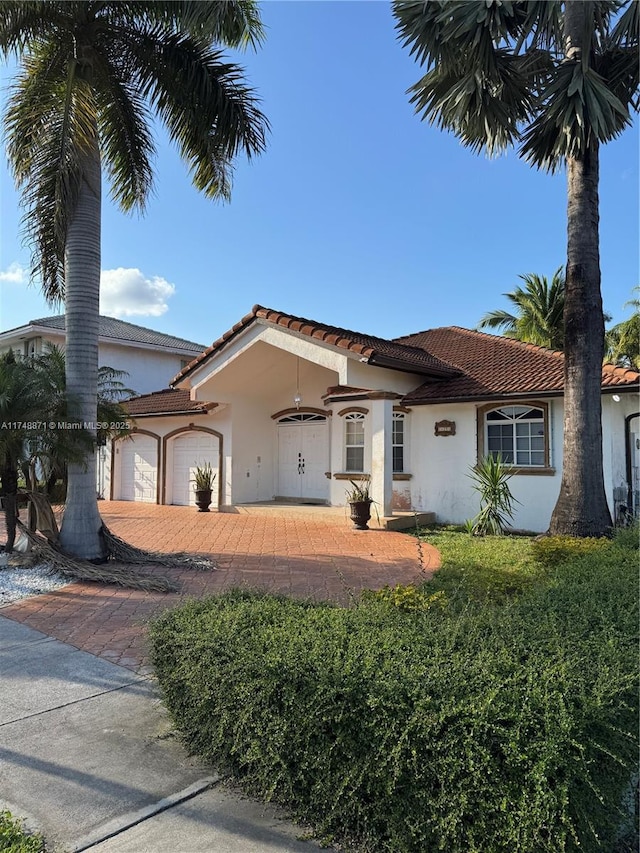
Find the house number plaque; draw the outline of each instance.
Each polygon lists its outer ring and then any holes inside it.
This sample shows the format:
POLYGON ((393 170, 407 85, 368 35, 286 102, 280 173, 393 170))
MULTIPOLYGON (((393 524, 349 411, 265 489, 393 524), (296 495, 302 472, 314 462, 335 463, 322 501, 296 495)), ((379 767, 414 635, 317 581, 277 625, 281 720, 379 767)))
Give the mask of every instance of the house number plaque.
POLYGON ((455 422, 447 420, 443 420, 435 423, 435 429, 434 434, 437 436, 452 436, 456 434, 456 426, 455 422))

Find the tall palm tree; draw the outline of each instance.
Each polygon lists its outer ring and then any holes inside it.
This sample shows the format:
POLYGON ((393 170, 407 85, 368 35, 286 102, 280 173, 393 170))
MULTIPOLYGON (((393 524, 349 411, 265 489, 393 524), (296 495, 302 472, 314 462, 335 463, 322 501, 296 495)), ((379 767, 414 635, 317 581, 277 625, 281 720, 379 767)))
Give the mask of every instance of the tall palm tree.
MULTIPOLYGON (((195 186, 209 197, 229 198, 234 157, 242 150, 248 158, 263 151, 268 124, 239 66, 227 61, 215 44, 239 47, 258 44, 263 32, 254 0, 221 0, 214 2, 123 0, 47 0, 43 2, 4 0, 0 5, 0 52, 19 55, 22 67, 8 104, 5 122, 9 156, 17 186, 22 189, 27 236, 33 247, 32 269, 49 301, 66 300, 66 384, 77 404, 76 416, 95 433, 100 265, 101 190, 103 170, 110 181, 112 199, 124 210, 143 209, 152 185, 152 158, 155 150, 151 132, 152 113, 159 116, 189 167, 195 186)), ((70 465, 68 493, 60 540, 66 551, 87 559, 101 559, 100 520, 96 498, 96 461, 93 453, 86 466, 70 465)))
POLYGON ((454 132, 470 149, 495 154, 511 146, 519 146, 519 155, 537 168, 553 171, 566 166, 568 207, 564 332, 565 371, 563 471, 559 497, 551 518, 550 532, 578 535, 601 535, 612 527, 605 495, 602 461, 601 400, 601 368, 604 345, 604 323, 600 285, 598 220, 599 147, 618 136, 630 123, 630 109, 638 107, 638 58, 639 4, 633 0, 532 0, 523 3, 482 0, 394 0, 393 9, 400 38, 427 72, 410 90, 417 112, 440 127, 454 132))
POLYGON ((525 283, 525 288, 518 287, 513 291, 504 294, 514 306, 515 315, 503 310, 497 310, 487 313, 478 324, 479 328, 502 329, 504 336, 557 350, 563 350, 564 332, 563 317, 565 282, 562 266, 554 274, 550 284, 545 276, 529 274, 519 276, 525 283))

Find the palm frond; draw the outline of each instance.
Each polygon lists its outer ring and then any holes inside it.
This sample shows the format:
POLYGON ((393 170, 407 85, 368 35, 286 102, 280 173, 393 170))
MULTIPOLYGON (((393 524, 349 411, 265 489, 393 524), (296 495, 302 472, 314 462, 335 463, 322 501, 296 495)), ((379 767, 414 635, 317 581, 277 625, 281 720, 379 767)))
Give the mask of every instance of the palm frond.
POLYGON ((630 123, 629 113, 625 106, 607 86, 602 77, 592 68, 584 69, 580 61, 564 63, 556 68, 553 80, 547 88, 538 107, 538 116, 523 134, 520 152, 524 159, 541 169, 553 172, 568 158, 581 158, 594 143, 605 143, 618 136, 630 123))
POLYGON ((640 31, 640 4, 635 0, 626 4, 626 8, 615 24, 610 36, 610 41, 612 45, 622 47, 638 45, 638 35, 640 31))
POLYGON ((102 4, 104 13, 115 24, 128 29, 133 21, 143 26, 158 27, 168 34, 184 33, 209 43, 213 42, 237 48, 260 46, 265 36, 258 5, 254 0, 214 0, 208 3, 197 0, 130 0, 113 0, 102 4))
POLYGON ((152 164, 156 151, 150 128, 152 124, 149 110, 136 88, 127 75, 127 66, 123 67, 122 58, 117 52, 118 45, 107 42, 104 46, 99 43, 95 52, 94 69, 94 84, 102 158, 108 175, 112 198, 127 212, 135 207, 143 211, 153 184, 152 164))
POLYGON ((626 108, 630 106, 637 111, 639 107, 638 89, 640 84, 640 54, 637 42, 635 46, 625 47, 613 47, 609 48, 594 58, 594 70, 606 81, 610 90, 626 108))
POLYGON ((48 42, 25 58, 22 72, 11 94, 5 120, 9 157, 16 183, 23 191, 22 202, 25 212, 23 222, 26 235, 33 248, 32 275, 40 279, 45 298, 54 305, 64 297, 64 250, 68 225, 76 204, 82 173, 82 160, 95 136, 96 109, 90 86, 84 81, 67 73, 62 50, 48 42))
POLYGON ((503 310, 495 310, 484 315, 478 324, 479 329, 487 328, 494 329, 503 329, 505 335, 509 336, 517 331, 518 317, 503 310))
POLYGON ((429 72, 408 91, 412 93, 410 100, 419 115, 441 128, 453 131, 465 145, 475 151, 486 150, 489 155, 499 153, 519 140, 520 135, 519 126, 532 116, 534 99, 530 91, 529 75, 523 73, 523 63, 509 56, 503 51, 494 51, 493 68, 490 74, 475 69, 473 60, 463 66, 460 62, 455 66, 437 66, 429 72))
POLYGON ((76 2, 57 2, 46 0, 39 0, 35 2, 20 0, 4 0, 0 5, 0 53, 6 56, 14 54, 21 54, 28 46, 60 32, 60 22, 74 12, 74 7, 81 5, 76 2))
POLYGON ((518 276, 525 282, 525 288, 517 287, 514 291, 502 294, 512 303, 514 313, 498 310, 487 313, 478 324, 478 328, 502 329, 505 336, 541 346, 561 350, 564 342, 564 325, 563 316, 565 296, 565 280, 562 266, 554 274, 550 284, 545 277, 533 273, 518 276))
POLYGON ((135 79, 142 96, 149 100, 160 116, 190 169, 195 186, 209 196, 228 197, 230 192, 232 160, 240 150, 249 158, 264 151, 269 126, 266 117, 259 111, 257 99, 252 89, 245 84, 242 69, 237 65, 223 61, 223 54, 182 35, 167 37, 157 33, 148 32, 129 35, 126 44, 132 61, 136 64, 135 79))

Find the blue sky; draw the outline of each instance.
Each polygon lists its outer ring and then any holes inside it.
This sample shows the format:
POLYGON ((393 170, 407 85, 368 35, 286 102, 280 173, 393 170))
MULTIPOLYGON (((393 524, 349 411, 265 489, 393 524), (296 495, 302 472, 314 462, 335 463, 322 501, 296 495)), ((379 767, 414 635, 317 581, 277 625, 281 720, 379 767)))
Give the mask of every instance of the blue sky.
MULTIPOLYGON (((509 307, 502 295, 519 284, 518 274, 533 272, 550 277, 566 258, 566 192, 564 172, 553 176, 531 169, 512 152, 493 161, 469 152, 453 137, 417 119, 404 92, 422 73, 396 40, 389 2, 309 2, 273 0, 262 5, 268 39, 259 51, 240 56, 272 125, 267 153, 250 163, 238 161, 231 204, 209 202, 195 191, 177 154, 159 133, 156 190, 144 217, 123 215, 105 199, 103 214, 103 312, 208 345, 258 303, 289 313, 386 337, 452 324, 473 328, 487 310, 509 307)), ((602 150, 600 195, 602 289, 605 308, 617 322, 630 315, 624 306, 638 280, 638 123, 602 150)), ((20 272, 28 267, 29 255, 20 238, 18 200, 3 158, 0 174, 0 330, 52 313, 33 286, 27 287, 20 272)), ((5 87, 10 73, 4 68, 1 81, 5 87)))

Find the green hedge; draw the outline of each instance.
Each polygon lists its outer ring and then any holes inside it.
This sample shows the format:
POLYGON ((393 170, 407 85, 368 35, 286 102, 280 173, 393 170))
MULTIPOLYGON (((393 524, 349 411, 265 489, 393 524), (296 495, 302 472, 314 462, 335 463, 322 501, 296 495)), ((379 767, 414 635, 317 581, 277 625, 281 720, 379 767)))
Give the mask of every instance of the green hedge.
POLYGON ((22 820, 14 818, 8 810, 0 810, 0 850, 3 853, 44 853, 45 848, 43 837, 39 834, 33 834, 25 831, 22 820))
POLYGON ((636 605, 637 568, 629 553, 613 547, 604 555, 582 557, 544 586, 507 605, 400 610, 392 601, 374 597, 351 609, 296 602, 284 598, 239 592, 187 605, 164 615, 152 627, 153 661, 169 708, 190 749, 243 781, 247 790, 289 805, 298 816, 314 821, 321 833, 357 839, 364 849, 394 853, 534 851, 611 850, 622 818, 620 807, 637 757, 636 605))

